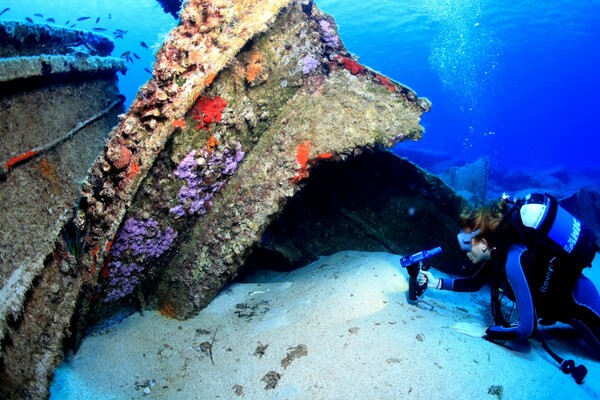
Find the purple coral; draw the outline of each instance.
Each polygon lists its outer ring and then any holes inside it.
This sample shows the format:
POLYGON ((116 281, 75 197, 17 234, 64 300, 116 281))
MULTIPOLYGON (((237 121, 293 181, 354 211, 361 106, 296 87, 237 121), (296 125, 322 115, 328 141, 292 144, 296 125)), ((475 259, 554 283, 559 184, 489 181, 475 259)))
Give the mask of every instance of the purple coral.
POLYGON ((119 261, 114 261, 108 264, 110 279, 108 283, 109 288, 104 298, 104 302, 112 302, 120 299, 132 293, 139 283, 139 279, 137 275, 143 271, 143 268, 134 263, 126 264, 119 261))
POLYGON ((158 222, 150 218, 146 220, 137 220, 133 218, 129 218, 125 222, 111 248, 111 254, 118 258, 126 252, 131 256, 135 257, 139 256, 158 257, 168 249, 172 244, 178 233, 170 227, 163 231, 160 230, 158 222))
POLYGON ((176 169, 174 173, 175 176, 181 179, 188 179, 192 178, 194 169, 197 163, 195 159, 196 151, 197 150, 193 150, 182 160, 176 169))
POLYGON ((322 33, 322 38, 324 43, 333 48, 336 49, 339 47, 339 37, 331 26, 330 22, 326 20, 320 20, 319 23, 322 33))
POLYGON ((308 74, 314 71, 319 65, 319 61, 310 55, 307 55, 303 60, 303 72, 304 74, 308 74))
POLYGON ((139 283, 139 275, 145 268, 139 263, 134 262, 128 263, 123 260, 134 258, 140 262, 147 258, 157 258, 170 248, 177 236, 177 232, 170 227, 161 230, 157 221, 150 218, 146 220, 139 220, 129 217, 119 231, 117 238, 111 248, 111 255, 115 259, 108 264, 108 282, 107 293, 103 301, 108 302, 117 300, 130 294, 139 283))
POLYGON ((183 159, 174 171, 176 177, 186 182, 180 189, 178 195, 179 204, 169 210, 177 218, 187 215, 204 214, 210 206, 214 195, 225 183, 226 176, 233 175, 244 155, 239 141, 234 150, 228 147, 216 148, 211 151, 204 149, 199 151, 193 150, 183 159))

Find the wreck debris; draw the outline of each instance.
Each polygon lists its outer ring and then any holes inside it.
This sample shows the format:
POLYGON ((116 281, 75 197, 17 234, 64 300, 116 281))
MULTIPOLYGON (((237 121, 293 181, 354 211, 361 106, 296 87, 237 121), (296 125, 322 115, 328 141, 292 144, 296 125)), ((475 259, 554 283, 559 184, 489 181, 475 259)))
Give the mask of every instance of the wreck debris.
POLYGON ((486 155, 467 165, 460 167, 453 167, 439 176, 451 187, 455 189, 457 193, 460 193, 474 205, 479 206, 486 204, 488 193, 489 167, 489 159, 486 155))
POLYGON ((209 354, 211 362, 213 366, 215 365, 213 357, 213 352, 214 344, 218 330, 220 326, 218 326, 215 330, 215 331, 212 337, 209 348, 209 354))
POLYGON ((304 357, 308 355, 308 351, 307 346, 303 344, 299 344, 298 346, 292 347, 288 349, 289 351, 286 356, 286 357, 281 360, 281 365, 285 370, 290 365, 293 360, 304 357))
MULTIPOLYGON (((145 301, 144 306, 166 309, 177 318, 187 318, 202 309, 234 275, 283 205, 304 186, 312 168, 320 163, 339 162, 370 147, 388 147, 402 140, 419 140, 423 129, 419 124, 422 113, 428 111, 431 104, 411 90, 359 64, 346 50, 336 33, 334 21, 319 11, 311 1, 279 0, 190 0, 184 3, 179 26, 172 30, 157 56, 152 78, 139 91, 128 112, 121 116, 85 181, 75 221, 79 230, 85 233, 85 245, 81 254, 76 275, 65 289, 65 300, 46 317, 35 312, 36 321, 30 317, 32 311, 47 309, 42 305, 48 294, 47 286, 60 271, 62 248, 58 241, 52 258, 48 256, 43 275, 30 290, 32 299, 18 324, 10 333, 13 345, 3 348, 2 380, 4 391, 29 392, 43 398, 52 370, 61 359, 63 339, 70 334, 75 348, 92 310, 100 315, 105 304, 98 295, 109 282, 108 266, 115 256, 113 243, 119 239, 124 220, 156 221, 162 232, 170 226, 172 242, 160 243, 161 256, 136 255, 139 267, 126 270, 141 281, 132 294, 145 301), (181 175, 211 172, 194 186, 174 173, 189 154, 196 165, 180 169, 181 175), (24 352, 24 342, 41 344, 24 352), (208 203, 201 193, 214 190, 208 203), (201 201, 205 212, 192 212, 201 201), (186 213, 169 211, 180 204, 186 213), (43 329, 31 329, 34 321, 43 329), (55 332, 52 337, 44 336, 47 331, 55 332)), ((280 376, 274 371, 267 386, 275 387, 280 376)))
POLYGON ((340 208, 340 213, 354 224, 359 227, 367 234, 372 237, 381 244, 389 251, 396 254, 402 254, 403 252, 395 243, 389 240, 382 235, 379 231, 372 227, 358 216, 354 214, 350 211, 344 208, 340 208))
POLYGON ((260 380, 266 383, 265 388, 265 390, 270 390, 274 389, 277 385, 282 376, 276 371, 270 371, 260 380))
POLYGON ((108 105, 108 107, 87 119, 80 122, 72 129, 66 133, 46 144, 35 147, 16 156, 12 157, 8 160, 0 164, 0 181, 5 180, 9 172, 16 166, 50 150, 59 144, 69 139, 87 125, 103 117, 110 112, 113 108, 122 103, 126 99, 122 96, 119 96, 119 98, 108 105))
POLYGON ((81 287, 81 256, 85 247, 86 231, 64 229, 80 196, 81 183, 104 145, 105 137, 118 120, 117 115, 123 111, 123 103, 118 90, 116 72, 125 70, 125 64, 120 60, 109 56, 114 46, 111 40, 101 35, 42 24, 0 21, 0 159, 5 173, 17 163, 22 163, 0 186, 0 203, 3 207, 0 217, 0 324, 1 359, 0 398, 45 398, 48 380, 63 346, 81 287))
MULTIPOLYGON (((11 60, 7 59, 17 54, 21 57, 36 56, 58 56, 78 53, 91 56, 108 57, 107 62, 111 59, 110 55, 114 49, 114 42, 106 36, 86 31, 39 23, 26 23, 19 21, 1 21, 0 26, 0 40, 1 45, 0 56, 3 60, 0 65, 11 65, 11 60)), ((9 80, 15 77, 1 73, 2 80, 9 80)), ((125 66, 120 60, 114 59, 116 65, 125 66)))
MULTIPOLYGON (((172 303, 180 318, 187 318, 206 305, 227 281, 233 277, 260 238, 269 223, 296 192, 302 189, 313 167, 320 163, 339 162, 369 146, 390 146, 398 141, 420 139, 422 128, 418 125, 420 116, 429 106, 428 100, 418 98, 413 91, 362 66, 345 50, 340 40, 334 49, 333 39, 321 35, 325 24, 329 35, 335 35, 335 25, 311 3, 303 6, 296 2, 290 2, 266 34, 257 35, 231 63, 230 67, 221 71, 201 98, 221 98, 228 103, 223 109, 221 122, 214 119, 208 133, 221 141, 235 140, 241 143, 244 155, 235 172, 211 199, 210 209, 199 219, 186 221, 186 240, 181 242, 165 268, 164 259, 161 272, 152 274, 155 278, 147 298, 154 307, 172 303), (318 61, 318 65, 305 68, 307 55, 318 61), (267 74, 268 78, 259 84, 254 83, 260 74, 267 74)), ((167 175, 173 160, 179 162, 192 150, 197 148, 201 141, 187 136, 185 130, 173 132, 173 145, 169 154, 157 161, 151 174, 167 175)), ((146 204, 158 204, 151 198, 140 195, 128 212, 144 212, 146 204)))
POLYGON ((343 162, 324 162, 313 167, 301 191, 297 193, 279 211, 276 219, 271 222, 262 235, 260 243, 252 250, 243 267, 242 274, 250 273, 253 268, 273 269, 281 271, 291 270, 312 263, 320 257, 351 249, 361 251, 382 251, 397 254, 410 254, 424 246, 441 246, 444 250, 435 267, 451 274, 465 274, 472 267, 455 262, 463 256, 456 245, 454 232, 459 230, 460 213, 465 201, 438 177, 429 173, 408 160, 383 149, 370 151, 366 150, 357 155, 346 157, 343 162), (436 226, 433 231, 425 226, 436 226))
POLYGON ((260 342, 257 346, 253 355, 259 358, 262 358, 266 353, 266 351, 269 345, 267 344, 261 344, 260 342))

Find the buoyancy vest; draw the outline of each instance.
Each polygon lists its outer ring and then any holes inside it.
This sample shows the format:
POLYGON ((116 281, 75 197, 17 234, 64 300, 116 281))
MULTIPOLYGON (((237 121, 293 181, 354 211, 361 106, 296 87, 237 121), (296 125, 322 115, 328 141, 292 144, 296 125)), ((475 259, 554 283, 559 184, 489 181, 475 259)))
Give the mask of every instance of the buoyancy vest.
MULTIPOLYGON (((530 287, 537 317, 560 320, 565 323, 571 318, 575 304, 571 293, 576 281, 584 268, 591 267, 591 263, 599 249, 596 236, 593 231, 559 205, 557 200, 548 194, 532 193, 522 199, 515 201, 497 228, 495 240, 500 252, 508 251, 511 243, 519 242, 525 244, 533 252, 519 262, 528 264, 525 268, 532 267, 534 271, 529 271, 528 284, 532 275, 538 277, 530 287), (517 237, 511 237, 510 232, 515 233, 517 237), (542 279, 539 279, 541 266, 542 279)), ((495 325, 509 326, 504 316, 500 294, 502 285, 506 284, 506 273, 504 269, 506 258, 497 263, 493 271, 491 293, 492 309, 495 325)), ((537 331, 543 347, 554 360, 559 364, 559 368, 563 373, 572 375, 577 384, 582 384, 588 369, 583 365, 576 365, 573 360, 560 357, 548 345, 541 331, 537 331)))
MULTIPOLYGON (((536 308, 540 316, 552 316, 560 320, 569 315, 572 304, 568 300, 578 278, 584 268, 590 267, 598 248, 596 235, 590 228, 559 205, 557 200, 549 194, 533 193, 521 199, 515 200, 498 227, 497 232, 498 244, 502 248, 500 252, 505 254, 511 244, 519 242, 524 244, 530 251, 526 273, 536 308)), ((492 308, 497 307, 497 295, 492 294, 492 308)), ((501 286, 498 279, 501 274, 497 272, 493 286, 501 286)))

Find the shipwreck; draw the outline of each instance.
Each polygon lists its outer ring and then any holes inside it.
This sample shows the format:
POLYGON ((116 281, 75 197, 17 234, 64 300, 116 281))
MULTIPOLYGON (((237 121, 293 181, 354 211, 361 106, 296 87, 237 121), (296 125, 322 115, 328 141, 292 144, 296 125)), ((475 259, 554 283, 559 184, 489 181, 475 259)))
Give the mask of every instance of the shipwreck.
MULTIPOLYGON (((456 217, 463 200, 439 179, 384 150, 401 141, 421 139, 420 117, 432 104, 409 88, 363 65, 344 48, 334 20, 309 0, 190 0, 183 5, 178 26, 171 31, 156 57, 152 78, 140 89, 130 108, 115 121, 117 107, 109 112, 92 147, 70 138, 69 143, 48 149, 47 158, 38 158, 20 167, 7 163, 0 191, 11 211, 3 216, 3 264, 0 321, 1 340, 0 391, 6 397, 46 398, 54 368, 61 362, 65 348, 76 348, 87 326, 123 304, 160 310, 164 315, 185 320, 199 311, 248 264, 272 259, 291 268, 301 265, 320 253, 338 251, 351 243, 322 235, 329 227, 356 239, 351 246, 358 250, 411 251, 401 243, 416 243, 419 234, 409 234, 412 214, 421 210, 425 223, 438 225, 436 243, 454 240, 456 217), (398 183, 393 193, 397 200, 383 203, 398 229, 377 230, 376 206, 367 211, 365 190, 380 191, 390 182, 398 183), (33 205, 16 199, 12 187, 45 184, 32 192, 47 191, 58 185, 50 204, 42 204, 28 217, 24 217, 33 205), (85 148, 86 155, 74 178, 60 168, 85 148), (33 251, 9 238, 37 233, 33 251), (339 213, 340 219, 324 224, 322 204, 339 213), (44 227, 37 226, 42 213, 53 215, 44 227), (290 237, 282 234, 291 227, 298 228, 290 237), (70 185, 68 191, 61 187, 64 176, 70 185), (329 185, 343 175, 343 185, 329 185)), ((97 113, 119 98, 112 85, 95 101, 97 113)), ((39 55, 41 78, 30 78, 47 84, 44 66, 51 55, 39 55)), ((22 150, 16 145, 1 151, 7 161, 22 150)), ((111 61, 107 83, 123 64, 111 61)), ((2 106, 8 110, 16 106, 4 98, 2 106)))

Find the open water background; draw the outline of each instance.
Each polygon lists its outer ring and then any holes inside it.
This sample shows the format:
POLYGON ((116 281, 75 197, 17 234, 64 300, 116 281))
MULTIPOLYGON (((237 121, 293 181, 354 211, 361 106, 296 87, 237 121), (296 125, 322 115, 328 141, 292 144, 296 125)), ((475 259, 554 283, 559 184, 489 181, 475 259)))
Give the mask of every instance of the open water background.
MULTIPOLYGON (((422 118, 427 133, 417 146, 422 149, 448 153, 469 162, 487 154, 493 166, 504 168, 541 168, 561 166, 570 169, 600 166, 598 160, 600 99, 600 0, 573 1, 567 0, 542 1, 467 0, 365 0, 358 2, 343 0, 319 0, 316 5, 336 18, 342 38, 350 51, 359 57, 362 63, 410 87, 433 102, 433 109, 422 118)), ((129 50, 141 58, 134 58, 126 75, 120 78, 120 87, 130 103, 138 88, 150 75, 143 68, 151 69, 154 53, 168 32, 177 22, 153 0, 9 0, 0 1, 0 9, 11 8, 0 19, 23 19, 28 17, 38 22, 52 17, 59 25, 77 23, 78 28, 104 27, 109 36, 117 29, 127 30, 125 37, 116 39, 115 57, 129 50), (139 46, 142 41, 149 45, 150 50, 139 46), (83 22, 76 19, 87 16, 91 17, 83 22)))

